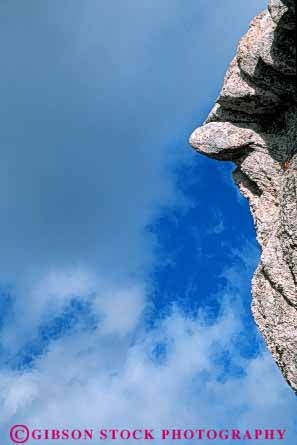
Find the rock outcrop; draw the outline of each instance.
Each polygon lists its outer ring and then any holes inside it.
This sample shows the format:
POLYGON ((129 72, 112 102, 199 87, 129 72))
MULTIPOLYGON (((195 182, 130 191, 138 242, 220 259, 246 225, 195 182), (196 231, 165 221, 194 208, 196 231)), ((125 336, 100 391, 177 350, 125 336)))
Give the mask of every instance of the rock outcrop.
POLYGON ((296 33, 295 0, 270 0, 268 8, 253 20, 247 33, 240 42, 237 53, 226 74, 223 87, 215 105, 203 126, 194 131, 190 139, 191 145, 201 153, 215 159, 233 161, 237 166, 233 174, 234 180, 243 195, 248 199, 255 224, 259 243, 262 251, 261 260, 255 273, 252 285, 252 311, 257 324, 274 358, 290 386, 297 392, 297 152, 296 33))

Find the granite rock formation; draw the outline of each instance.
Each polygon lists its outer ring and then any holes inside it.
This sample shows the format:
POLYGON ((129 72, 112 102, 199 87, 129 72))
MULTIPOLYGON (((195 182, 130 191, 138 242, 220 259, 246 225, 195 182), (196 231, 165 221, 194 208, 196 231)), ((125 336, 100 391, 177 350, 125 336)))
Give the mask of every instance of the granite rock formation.
POLYGON ((258 241, 261 247, 261 259, 254 276, 252 286, 252 311, 257 324, 275 360, 290 386, 297 392, 297 149, 296 36, 295 0, 270 0, 268 8, 253 20, 247 33, 240 42, 237 53, 226 74, 223 87, 215 105, 203 126, 194 131, 190 139, 191 145, 199 152, 214 159, 233 161, 237 167, 233 174, 234 180, 243 195, 248 199, 256 228, 258 241))

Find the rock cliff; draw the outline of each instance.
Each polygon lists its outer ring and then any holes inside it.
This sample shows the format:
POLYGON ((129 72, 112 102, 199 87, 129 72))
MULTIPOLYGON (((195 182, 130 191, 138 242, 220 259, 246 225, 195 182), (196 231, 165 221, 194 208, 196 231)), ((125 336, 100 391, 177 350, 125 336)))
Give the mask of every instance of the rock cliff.
POLYGON ((290 386, 297 392, 297 197, 297 130, 296 59, 296 35, 295 0, 270 0, 268 8, 253 20, 247 33, 240 42, 237 53, 226 74, 221 92, 213 108, 203 126, 194 131, 189 142, 198 152, 215 159, 233 161, 237 167, 233 173, 233 177, 241 192, 249 201, 257 232, 257 238, 262 250, 261 260, 254 275, 252 286, 252 311, 257 324, 274 358, 290 386))

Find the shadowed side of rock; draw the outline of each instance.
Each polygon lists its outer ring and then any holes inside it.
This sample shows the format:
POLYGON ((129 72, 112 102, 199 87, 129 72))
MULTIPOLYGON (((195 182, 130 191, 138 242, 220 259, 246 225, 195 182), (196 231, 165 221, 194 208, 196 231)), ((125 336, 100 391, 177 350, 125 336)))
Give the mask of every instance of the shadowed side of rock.
POLYGON ((233 161, 237 167, 233 173, 233 177, 241 192, 249 201, 257 232, 257 238, 262 250, 261 260, 254 275, 252 286, 252 311, 257 324, 276 362, 291 387, 297 393, 297 136, 296 49, 295 35, 296 15, 294 0, 270 0, 268 8, 253 20, 247 33, 240 42, 237 53, 226 74, 223 87, 217 101, 203 126, 194 131, 189 141, 195 150, 211 158, 233 161))

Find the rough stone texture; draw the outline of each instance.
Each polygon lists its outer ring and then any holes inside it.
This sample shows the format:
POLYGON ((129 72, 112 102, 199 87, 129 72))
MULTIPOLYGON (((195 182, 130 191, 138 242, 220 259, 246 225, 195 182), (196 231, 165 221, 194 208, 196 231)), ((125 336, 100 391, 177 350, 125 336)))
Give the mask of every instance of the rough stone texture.
POLYGON ((241 192, 248 199, 256 227, 258 240, 262 250, 261 260, 254 275, 252 286, 252 311, 257 324, 274 358, 290 386, 297 392, 297 136, 297 121, 295 15, 295 0, 270 0, 268 8, 253 20, 247 33, 241 40, 237 53, 226 74, 223 87, 215 105, 203 126, 194 131, 190 139, 191 145, 199 152, 212 158, 232 161, 237 165, 233 177, 241 192))

